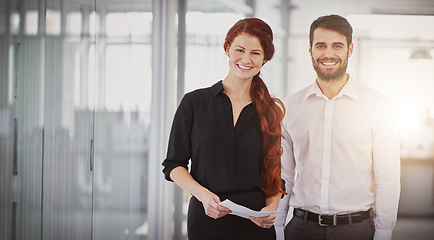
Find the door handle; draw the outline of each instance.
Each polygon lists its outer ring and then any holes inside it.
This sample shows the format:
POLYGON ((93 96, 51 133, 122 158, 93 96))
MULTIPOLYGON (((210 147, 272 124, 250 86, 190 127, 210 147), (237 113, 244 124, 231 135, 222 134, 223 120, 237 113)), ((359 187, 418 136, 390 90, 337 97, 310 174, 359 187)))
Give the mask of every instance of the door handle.
POLYGON ((93 155, 94 149, 93 144, 94 146, 93 141, 93 139, 91 139, 90 146, 90 159, 89 157, 90 161, 90 171, 93 172, 93 163, 94 165, 93 160, 93 155))
POLYGON ((18 144, 18 133, 17 118, 14 119, 13 136, 13 175, 18 175, 18 158, 17 154, 18 144))

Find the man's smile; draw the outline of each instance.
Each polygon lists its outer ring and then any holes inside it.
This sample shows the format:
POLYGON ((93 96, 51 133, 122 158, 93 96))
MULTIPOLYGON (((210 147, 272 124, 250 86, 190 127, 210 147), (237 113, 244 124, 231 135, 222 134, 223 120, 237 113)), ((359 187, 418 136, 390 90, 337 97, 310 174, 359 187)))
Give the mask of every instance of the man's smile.
POLYGON ((341 61, 337 59, 319 59, 318 62, 323 65, 328 67, 338 65, 341 61))

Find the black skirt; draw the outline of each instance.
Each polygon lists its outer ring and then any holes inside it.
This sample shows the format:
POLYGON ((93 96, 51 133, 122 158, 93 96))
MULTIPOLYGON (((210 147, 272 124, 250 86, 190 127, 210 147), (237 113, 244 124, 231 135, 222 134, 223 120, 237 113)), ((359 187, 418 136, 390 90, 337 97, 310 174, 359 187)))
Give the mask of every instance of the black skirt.
MULTIPOLYGON (((248 219, 230 214, 218 219, 214 219, 206 215, 202 203, 194 197, 191 197, 188 212, 187 220, 188 240, 236 240, 248 239, 261 240, 275 240, 276 238, 274 226, 271 228, 263 228, 258 226, 248 219)), ((262 209, 265 205, 265 199, 262 192, 256 191, 225 194, 218 194, 221 201, 228 199, 236 203, 258 211, 262 209)))

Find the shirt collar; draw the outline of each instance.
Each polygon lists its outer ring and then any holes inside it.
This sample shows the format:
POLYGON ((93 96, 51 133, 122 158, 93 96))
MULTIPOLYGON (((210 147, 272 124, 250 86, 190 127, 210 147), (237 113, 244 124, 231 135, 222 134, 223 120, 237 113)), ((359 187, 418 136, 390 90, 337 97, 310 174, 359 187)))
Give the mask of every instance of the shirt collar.
MULTIPOLYGON (((344 96, 344 95, 349 97, 356 101, 358 101, 357 85, 357 83, 350 75, 349 78, 347 82, 341 90, 334 98, 338 98, 344 96)), ((327 97, 323 94, 318 85, 316 81, 310 86, 305 96, 305 100, 308 98, 313 95, 327 99, 327 97)))
MULTIPOLYGON (((222 84, 222 80, 220 80, 211 87, 211 91, 214 97, 215 96, 216 96, 220 94, 224 94, 224 89, 222 84)), ((255 105, 256 107, 256 104, 254 100, 252 102, 254 107, 255 105)))
POLYGON ((220 80, 211 87, 211 90, 213 94, 213 96, 216 96, 224 91, 223 85, 222 84, 222 80, 220 80))
POLYGON ((356 81, 350 76, 349 77, 348 82, 347 82, 338 95, 342 96, 344 95, 349 97, 356 101, 358 101, 358 96, 357 85, 358 85, 356 81))

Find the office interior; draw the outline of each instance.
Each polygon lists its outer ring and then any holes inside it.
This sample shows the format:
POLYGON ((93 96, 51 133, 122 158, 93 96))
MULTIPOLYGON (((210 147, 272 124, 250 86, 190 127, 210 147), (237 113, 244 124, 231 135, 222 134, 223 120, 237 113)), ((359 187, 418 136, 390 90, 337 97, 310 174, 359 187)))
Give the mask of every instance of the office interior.
POLYGON ((394 240, 413 239, 434 239, 434 97, 434 1, 430 0, 113 0, 0 0, 0 240, 66 240, 73 239, 118 240, 122 239, 141 240, 186 239, 186 214, 189 195, 173 184, 164 180, 161 163, 165 157, 170 127, 176 107, 184 93, 210 85, 225 77, 229 66, 222 46, 226 32, 238 19, 257 16, 269 23, 274 32, 276 55, 262 69, 262 75, 273 96, 282 99, 314 81, 316 76, 308 53, 308 33, 311 22, 321 15, 338 14, 348 18, 354 29, 354 53, 349 60, 348 72, 359 82, 386 94, 394 104, 400 129, 401 146, 402 188, 394 240))

